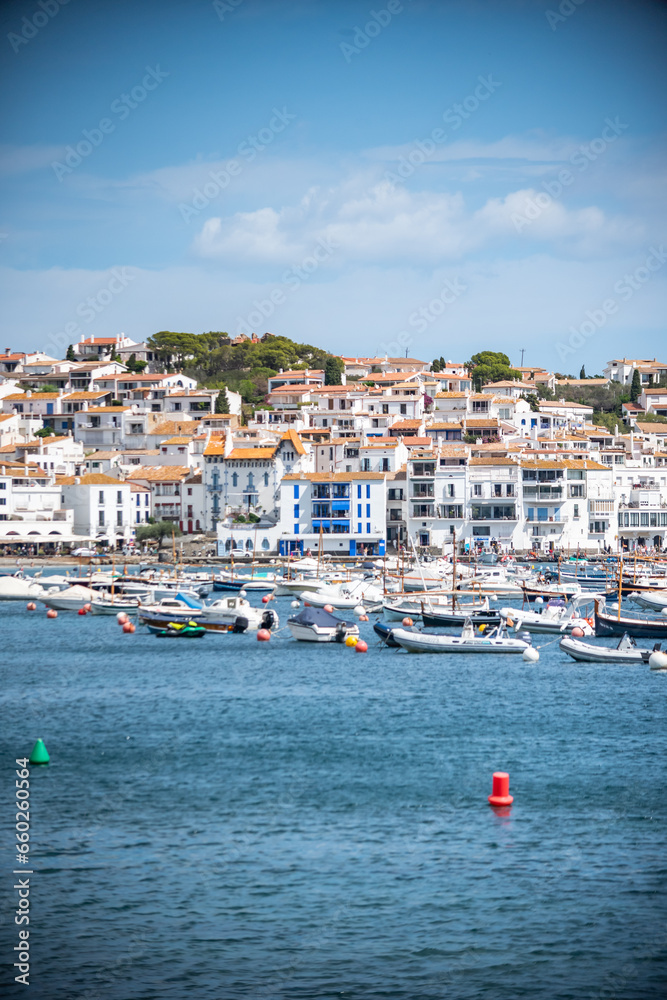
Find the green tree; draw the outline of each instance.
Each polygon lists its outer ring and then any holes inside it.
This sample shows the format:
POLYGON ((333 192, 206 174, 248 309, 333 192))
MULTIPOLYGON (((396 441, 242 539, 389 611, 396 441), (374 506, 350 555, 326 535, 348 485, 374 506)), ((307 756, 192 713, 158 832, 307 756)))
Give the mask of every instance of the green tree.
POLYGON ((631 385, 630 396, 632 402, 637 402, 642 390, 641 378, 639 369, 635 368, 633 372, 633 376, 631 385))
POLYGON ((239 391, 241 394, 243 402, 252 405, 257 401, 258 397, 257 387, 253 381, 249 379, 242 379, 239 385, 239 391))
POLYGON ((136 541, 141 543, 150 540, 154 540, 158 542, 158 551, 161 549, 165 538, 178 537, 182 534, 180 527, 177 524, 167 521, 162 520, 142 525, 136 529, 136 541))
POLYGON ((37 393, 51 393, 58 392, 58 386, 51 384, 44 384, 37 389, 37 393))
POLYGON ((141 374, 147 366, 147 362, 144 360, 137 360, 135 352, 133 352, 130 356, 126 364, 126 366, 130 372, 141 374))
POLYGON ((226 389, 222 387, 216 399, 215 408, 214 412, 217 414, 230 414, 230 405, 226 389))
POLYGON ((472 356, 466 367, 470 372, 475 389, 479 391, 484 384, 506 380, 522 381, 522 373, 517 370, 511 368, 508 356, 502 352, 484 351, 472 356))
POLYGON ((586 379, 587 375, 586 377, 585 367, 586 366, 582 365, 579 375, 579 379, 582 380, 586 379))
POLYGON ((325 376, 325 385, 338 385, 342 384, 342 376, 344 372, 344 364, 341 358, 334 355, 329 355, 326 360, 324 368, 325 376))
POLYGON ((189 333, 181 333, 166 331, 161 331, 147 341, 147 345, 164 365, 173 364, 179 370, 183 368, 187 362, 198 360, 207 347, 206 339, 208 335, 197 336, 189 333))
POLYGON ((44 438, 53 435, 53 430, 50 426, 46 425, 38 429, 34 433, 36 437, 44 438))
POLYGON ((72 343, 67 347, 66 356, 66 360, 71 361, 76 361, 76 357, 72 343))
POLYGON ((431 366, 431 371, 435 373, 437 373, 441 371, 441 367, 440 362, 438 359, 434 359, 431 366))

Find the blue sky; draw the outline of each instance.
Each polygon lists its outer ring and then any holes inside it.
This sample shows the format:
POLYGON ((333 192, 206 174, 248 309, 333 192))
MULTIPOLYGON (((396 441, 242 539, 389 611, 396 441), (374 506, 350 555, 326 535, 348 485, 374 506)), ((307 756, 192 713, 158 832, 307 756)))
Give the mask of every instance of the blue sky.
POLYGON ((138 341, 161 329, 273 332, 349 354, 386 353, 465 360, 477 350, 495 349, 559 371, 595 373, 610 356, 654 356, 662 351, 667 271, 664 183, 667 5, 655 2, 504 0, 383 0, 378 1, 164 0, 159 2, 24 0, 0 8, 0 70, 5 97, 0 155, 0 278, 4 295, 3 346, 56 353, 79 336, 106 336, 122 332, 138 341))

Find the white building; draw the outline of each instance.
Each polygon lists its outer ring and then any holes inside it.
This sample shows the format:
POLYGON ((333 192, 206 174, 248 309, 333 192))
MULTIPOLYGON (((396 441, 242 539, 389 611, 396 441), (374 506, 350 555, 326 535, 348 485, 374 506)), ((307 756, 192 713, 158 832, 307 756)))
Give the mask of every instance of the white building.
POLYGON ((58 484, 60 488, 62 507, 74 511, 74 533, 107 542, 112 546, 119 542, 129 541, 133 535, 135 523, 135 510, 130 483, 123 482, 103 474, 87 474, 80 476, 62 478, 58 484))

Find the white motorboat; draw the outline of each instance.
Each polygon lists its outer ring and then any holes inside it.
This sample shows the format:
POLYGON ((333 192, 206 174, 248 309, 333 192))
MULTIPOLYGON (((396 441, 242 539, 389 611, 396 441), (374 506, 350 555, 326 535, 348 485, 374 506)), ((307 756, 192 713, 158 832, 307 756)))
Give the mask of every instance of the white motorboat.
POLYGON ((241 632, 257 630, 261 628, 270 629, 278 625, 278 617, 273 610, 253 608, 248 601, 238 596, 232 596, 221 598, 208 605, 203 605, 179 595, 175 597, 164 598, 155 604, 140 607, 138 613, 141 624, 159 625, 173 621, 178 622, 194 620, 210 631, 225 632, 232 631, 241 632))
POLYGON ((70 610, 74 611, 83 608, 84 605, 92 602, 98 596, 98 592, 88 587, 78 584, 76 584, 64 590, 60 590, 56 588, 43 594, 38 599, 49 608, 60 611, 70 610))
POLYGON ((5 576, 0 579, 0 600, 32 600, 39 599, 45 592, 43 587, 39 584, 34 582, 30 579, 25 579, 18 576, 5 576))
POLYGON ((559 645, 561 650, 577 661, 584 662, 611 663, 647 663, 652 652, 660 648, 659 642, 654 648, 649 650, 639 648, 631 637, 626 633, 622 637, 616 647, 610 647, 584 642, 570 636, 564 636, 559 645))
POLYGON ((363 606, 369 610, 380 610, 382 603, 382 591, 370 580, 354 580, 334 587, 328 586, 318 591, 304 591, 300 593, 300 598, 315 607, 325 607, 329 605, 337 610, 351 610, 359 606, 363 606))
POLYGON ((542 610, 519 609, 508 607, 501 608, 499 612, 501 618, 506 625, 514 628, 517 632, 523 630, 538 634, 557 634, 563 632, 569 633, 575 628, 580 628, 585 636, 595 635, 594 618, 587 619, 578 613, 580 601, 576 598, 568 603, 561 599, 557 598, 549 600, 545 606, 537 605, 542 610))
POLYGON ((122 612, 129 614, 134 614, 138 609, 141 603, 139 597, 132 597, 125 595, 114 595, 104 592, 99 594, 90 601, 91 607, 91 613, 95 615, 113 615, 122 612))
POLYGON ((288 619, 287 624, 294 638, 301 641, 320 642, 344 642, 348 635, 359 636, 359 629, 356 622, 342 620, 321 608, 305 607, 298 614, 288 619))
POLYGON ((661 590, 640 592, 633 592, 629 595, 629 599, 634 603, 647 609, 657 612, 664 612, 667 608, 667 590, 661 590))
POLYGON ((506 629, 501 626, 487 631, 477 632, 469 621, 464 626, 460 636, 430 633, 398 627, 391 630, 392 639, 409 652, 418 653, 487 653, 520 654, 532 645, 528 639, 510 637, 506 629))

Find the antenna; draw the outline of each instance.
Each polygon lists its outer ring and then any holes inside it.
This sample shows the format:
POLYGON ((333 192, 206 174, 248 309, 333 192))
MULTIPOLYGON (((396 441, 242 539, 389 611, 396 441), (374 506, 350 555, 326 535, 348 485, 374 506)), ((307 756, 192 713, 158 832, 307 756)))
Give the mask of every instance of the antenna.
POLYGON ((525 349, 521 349, 521 366, 519 367, 523 367, 523 364, 525 349))

